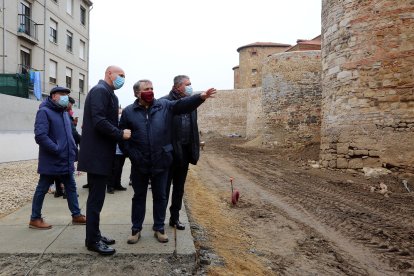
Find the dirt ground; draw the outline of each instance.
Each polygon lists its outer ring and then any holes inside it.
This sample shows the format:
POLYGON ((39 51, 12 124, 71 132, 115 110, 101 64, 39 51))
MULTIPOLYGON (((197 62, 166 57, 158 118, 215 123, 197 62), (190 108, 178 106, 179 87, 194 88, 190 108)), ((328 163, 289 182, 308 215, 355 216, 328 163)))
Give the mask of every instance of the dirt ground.
POLYGON ((296 152, 272 149, 250 148, 243 138, 224 138, 204 137, 206 143, 199 163, 191 168, 186 188, 186 202, 194 228, 196 245, 199 250, 201 269, 211 275, 414 275, 414 184, 412 175, 399 176, 392 174, 369 179, 362 172, 352 171, 343 172, 311 167, 315 163, 307 160, 318 160, 318 144, 296 152), (231 192, 230 177, 234 177, 233 186, 241 193, 237 205, 231 205, 231 192), (410 194, 403 185, 401 180, 408 177, 410 194), (380 193, 379 186, 380 181, 388 187, 380 193))

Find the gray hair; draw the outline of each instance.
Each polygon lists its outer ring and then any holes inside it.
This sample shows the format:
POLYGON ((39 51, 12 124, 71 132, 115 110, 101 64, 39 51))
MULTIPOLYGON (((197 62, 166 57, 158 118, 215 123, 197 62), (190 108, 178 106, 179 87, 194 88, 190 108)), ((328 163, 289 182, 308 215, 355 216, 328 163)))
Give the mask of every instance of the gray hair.
POLYGON ((153 84, 152 83, 150 80, 146 79, 143 79, 138 81, 133 85, 133 89, 135 97, 137 97, 139 91, 140 91, 142 84, 149 83, 153 84))
POLYGON ((185 75, 179 75, 175 77, 174 78, 174 86, 176 87, 181 85, 185 79, 189 79, 187 80, 191 79, 187 76, 185 75))

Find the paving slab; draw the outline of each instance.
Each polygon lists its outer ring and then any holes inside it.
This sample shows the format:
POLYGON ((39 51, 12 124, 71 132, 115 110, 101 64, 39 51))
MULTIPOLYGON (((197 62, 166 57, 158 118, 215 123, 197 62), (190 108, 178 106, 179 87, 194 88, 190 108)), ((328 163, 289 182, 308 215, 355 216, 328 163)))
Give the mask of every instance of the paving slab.
MULTIPOLYGON (((0 245, 0 253, 11 254, 24 253, 85 254, 98 254, 88 251, 84 245, 85 237, 85 225, 72 225, 70 212, 67 205, 67 201, 61 197, 55 199, 53 194, 46 194, 42 214, 47 222, 53 225, 53 229, 45 230, 35 230, 28 227, 31 211, 31 202, 14 212, 0 219, 0 245)), ((117 254, 172 254, 175 249, 174 234, 174 228, 168 226, 169 214, 168 209, 165 229, 169 239, 169 243, 161 243, 157 241, 152 230, 153 218, 151 189, 148 190, 146 206, 146 215, 140 240, 137 244, 131 245, 126 242, 128 237, 131 233, 131 205, 133 193, 132 186, 128 186, 130 171, 130 163, 127 159, 124 166, 122 184, 127 187, 127 191, 117 191, 113 194, 106 194, 105 202, 101 214, 101 222, 100 227, 102 234, 115 239, 116 243, 113 247, 117 250, 117 254)), ((186 230, 176 230, 177 244, 177 254, 190 257, 195 255, 195 248, 184 204, 183 209, 180 213, 180 219, 186 226, 186 230)), ((86 214, 86 202, 88 194, 88 189, 83 189, 82 185, 86 184, 86 173, 76 176, 79 196, 78 200, 83 214, 86 214)))

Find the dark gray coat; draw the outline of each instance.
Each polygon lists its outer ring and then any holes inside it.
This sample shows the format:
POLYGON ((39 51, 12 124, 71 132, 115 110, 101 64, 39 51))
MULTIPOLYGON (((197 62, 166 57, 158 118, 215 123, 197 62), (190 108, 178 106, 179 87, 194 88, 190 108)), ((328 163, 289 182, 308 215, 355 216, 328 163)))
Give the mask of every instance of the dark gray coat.
POLYGON ((118 127, 118 99, 114 92, 113 88, 104 81, 100 80, 97 85, 92 88, 85 99, 82 132, 82 137, 80 145, 78 168, 79 171, 108 176, 112 174, 112 167, 115 156, 116 147, 116 143, 122 140, 122 131, 118 127))
MULTIPOLYGON (((182 119, 183 113, 178 115, 174 115, 172 121, 172 141, 174 152, 174 162, 182 163, 184 158, 183 157, 183 151, 181 142, 182 138, 182 119)), ((188 113, 190 116, 191 138, 191 151, 190 156, 187 156, 186 160, 189 160, 190 164, 196 165, 199 159, 199 154, 200 156, 199 150, 200 146, 198 126, 197 119, 197 110, 193 110, 192 112, 188 113)), ((173 101, 180 99, 174 91, 170 91, 170 92, 167 96, 161 97, 173 101)))

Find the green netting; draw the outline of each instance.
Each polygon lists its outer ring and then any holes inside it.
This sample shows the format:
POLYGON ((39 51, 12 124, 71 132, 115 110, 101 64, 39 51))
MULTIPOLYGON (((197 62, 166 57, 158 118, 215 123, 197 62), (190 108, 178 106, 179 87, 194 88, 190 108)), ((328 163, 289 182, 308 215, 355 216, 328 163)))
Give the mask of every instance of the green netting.
POLYGON ((27 74, 0 74, 0 93, 24 98, 28 98, 29 96, 29 75, 27 74))

